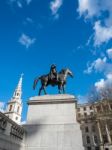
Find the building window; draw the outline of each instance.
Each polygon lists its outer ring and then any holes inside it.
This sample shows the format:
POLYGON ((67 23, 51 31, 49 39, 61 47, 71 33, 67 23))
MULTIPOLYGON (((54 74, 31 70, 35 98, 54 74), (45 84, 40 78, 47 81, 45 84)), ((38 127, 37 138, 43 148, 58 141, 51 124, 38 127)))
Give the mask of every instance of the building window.
POLYGON ((90 142, 90 137, 88 135, 86 138, 87 144, 91 143, 90 142))
POLYGON ((12 109, 12 105, 10 105, 9 110, 10 112, 12 109))
POLYGON ((91 147, 87 147, 87 150, 91 150, 91 147))
POLYGON ((17 112, 18 114, 19 112, 20 107, 18 105, 17 112))
POLYGON ((84 123, 88 123, 88 120, 86 119, 85 118, 84 123))
POLYGON ((86 125, 85 130, 85 132, 89 132, 89 129, 86 125))
POLYGON ((78 113, 78 117, 82 116, 80 115, 82 114, 78 113))
POLYGON ((95 150, 100 150, 100 148, 99 147, 95 147, 95 150))
POLYGON ((80 110, 80 108, 77 108, 78 113, 80 110))
POLYGON ((95 107, 97 108, 97 112, 101 112, 101 107, 99 106, 95 107))
POLYGON ((112 111, 112 104, 110 104, 110 107, 112 111))
POLYGON ((93 116, 93 112, 90 112, 90 115, 93 116))
POLYGON ((17 93, 17 96, 19 96, 19 93, 17 93))
POLYGON ((109 110, 109 106, 107 105, 103 105, 103 110, 108 111, 109 110))
POLYGON ((87 115, 87 113, 84 113, 85 118, 87 115))
POLYGON ((112 134, 110 136, 112 141, 112 134))
POLYGON ((18 120, 18 117, 16 117, 16 120, 18 120))
POLYGON ((90 110, 92 110, 92 106, 90 106, 90 110))
POLYGON ((92 132, 95 132, 95 126, 92 126, 92 132))
POLYGON ((103 140, 104 144, 109 142, 108 141, 107 135, 103 135, 102 138, 103 136, 103 140))
POLYGON ((86 111, 86 107, 82 108, 85 110, 83 111, 86 111))
POLYGON ((98 142, 97 136, 95 134, 94 136, 94 143, 97 144, 98 142))

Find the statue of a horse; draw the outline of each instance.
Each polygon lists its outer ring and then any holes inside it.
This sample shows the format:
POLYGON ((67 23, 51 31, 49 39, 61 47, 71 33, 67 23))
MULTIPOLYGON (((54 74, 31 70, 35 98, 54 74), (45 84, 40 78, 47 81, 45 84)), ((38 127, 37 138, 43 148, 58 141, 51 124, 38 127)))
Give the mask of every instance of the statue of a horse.
POLYGON ((52 80, 49 78, 49 74, 43 75, 39 77, 34 80, 33 89, 35 90, 37 84, 40 79, 41 83, 41 87, 40 87, 38 95, 40 95, 43 89, 45 95, 46 93, 47 95, 46 91, 46 87, 49 85, 54 86, 58 86, 59 93, 61 94, 63 90, 63 93, 65 93, 65 91, 66 79, 68 75, 72 77, 73 77, 73 73, 67 68, 68 69, 62 69, 58 74, 58 80, 52 80))

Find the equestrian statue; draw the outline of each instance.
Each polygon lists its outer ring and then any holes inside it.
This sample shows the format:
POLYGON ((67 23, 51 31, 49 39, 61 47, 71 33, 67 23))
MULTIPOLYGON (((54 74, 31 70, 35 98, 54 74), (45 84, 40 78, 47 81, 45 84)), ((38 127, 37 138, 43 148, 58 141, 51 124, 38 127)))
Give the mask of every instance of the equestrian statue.
POLYGON ((65 93, 65 89, 66 81, 68 75, 72 77, 73 77, 73 73, 69 70, 71 69, 65 68, 67 69, 63 69, 58 73, 57 74, 56 65, 52 64, 50 68, 50 70, 49 74, 43 75, 39 77, 36 77, 33 84, 33 89, 35 90, 37 84, 40 79, 41 83, 41 87, 40 87, 38 95, 41 95, 42 89, 44 92, 44 94, 48 94, 46 92, 46 87, 49 85, 54 86, 58 86, 59 94, 63 93, 61 92, 65 93))

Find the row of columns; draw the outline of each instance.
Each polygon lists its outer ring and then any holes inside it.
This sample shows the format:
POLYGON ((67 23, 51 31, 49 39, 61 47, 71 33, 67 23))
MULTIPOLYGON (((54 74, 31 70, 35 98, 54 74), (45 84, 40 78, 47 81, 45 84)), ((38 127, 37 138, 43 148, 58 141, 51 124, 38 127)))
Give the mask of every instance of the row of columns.
MULTIPOLYGON (((105 128, 108 140, 109 143, 112 143, 112 140, 110 135, 110 131, 109 131, 107 123, 105 123, 105 128)), ((103 141, 101 129, 100 124, 98 119, 97 123, 99 134, 101 144, 102 142, 103 144, 103 141)))
MULTIPOLYGON (((112 111, 112 109, 109 102, 108 102, 106 106, 108 106, 109 110, 107 111, 112 111)), ((101 111, 104 112, 103 104, 98 105, 101 107, 101 111)), ((96 105, 95 108, 95 112, 98 112, 97 107, 96 105)))

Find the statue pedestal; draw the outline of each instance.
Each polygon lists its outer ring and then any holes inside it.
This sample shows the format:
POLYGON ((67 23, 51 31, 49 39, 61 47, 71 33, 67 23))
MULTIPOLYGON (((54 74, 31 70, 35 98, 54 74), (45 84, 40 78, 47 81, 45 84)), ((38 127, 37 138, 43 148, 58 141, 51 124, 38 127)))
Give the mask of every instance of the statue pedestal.
POLYGON ((76 108, 75 110, 76 102, 75 97, 71 95, 67 95, 65 94, 63 95, 52 95, 38 96, 30 98, 28 102, 28 109, 27 122, 25 126, 27 132, 26 141, 26 150, 84 150, 82 142, 82 136, 81 132, 80 127, 76 120, 76 108))

